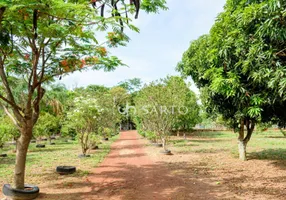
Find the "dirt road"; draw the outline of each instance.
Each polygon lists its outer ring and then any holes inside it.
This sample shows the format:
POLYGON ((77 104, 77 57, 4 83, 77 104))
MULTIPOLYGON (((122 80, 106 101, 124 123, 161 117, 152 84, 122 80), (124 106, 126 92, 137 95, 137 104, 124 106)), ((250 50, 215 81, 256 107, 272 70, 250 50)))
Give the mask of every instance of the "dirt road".
MULTIPOLYGON (((49 189, 45 187, 39 199, 76 200, 82 199, 85 200, 189 200, 193 199, 195 200, 206 199, 210 200, 223 199, 236 199, 234 198, 225 198, 225 190, 222 191, 221 188, 207 183, 193 176, 186 174, 174 173, 170 171, 166 163, 155 160, 147 153, 146 140, 141 138, 139 134, 135 131, 129 131, 120 133, 120 138, 112 144, 111 152, 97 168, 94 168, 90 175, 81 182, 66 183, 57 185, 49 189)), ((159 147, 153 150, 159 152, 159 147)), ((183 170, 186 166, 180 166, 183 170)))

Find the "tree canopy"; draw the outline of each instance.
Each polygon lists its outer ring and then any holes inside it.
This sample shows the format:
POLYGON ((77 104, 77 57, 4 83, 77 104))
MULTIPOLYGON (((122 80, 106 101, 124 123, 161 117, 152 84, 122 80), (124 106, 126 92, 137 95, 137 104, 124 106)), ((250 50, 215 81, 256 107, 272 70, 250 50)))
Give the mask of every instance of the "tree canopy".
POLYGON ((275 120, 282 121, 285 114, 278 111, 285 106, 285 96, 284 92, 285 84, 285 43, 286 39, 285 30, 286 11, 285 13, 286 2, 278 0, 268 0, 264 1, 250 0, 228 0, 222 13, 218 17, 209 34, 201 36, 199 39, 192 42, 188 50, 184 53, 182 61, 177 68, 184 75, 191 75, 196 85, 206 93, 204 102, 209 112, 218 112, 227 120, 230 126, 236 130, 240 130, 240 134, 239 139, 246 145, 250 138, 256 122, 275 120), (247 129, 247 136, 244 138, 244 125, 247 129))

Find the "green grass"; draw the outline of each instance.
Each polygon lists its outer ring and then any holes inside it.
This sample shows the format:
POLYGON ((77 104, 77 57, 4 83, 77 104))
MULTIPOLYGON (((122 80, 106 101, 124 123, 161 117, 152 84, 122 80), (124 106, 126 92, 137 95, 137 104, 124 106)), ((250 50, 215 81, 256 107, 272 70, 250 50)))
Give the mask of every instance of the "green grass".
MULTIPOLYGON (((174 136, 170 142, 176 152, 183 153, 213 153, 228 152, 234 157, 238 157, 237 146, 237 137, 238 135, 232 132, 223 131, 223 132, 208 132, 196 132, 192 133, 188 136, 188 140, 180 139, 174 136)), ((256 159, 282 160, 286 160, 286 138, 278 131, 269 131, 265 132, 254 132, 252 137, 250 141, 247 146, 247 150, 249 158, 256 159)))
MULTIPOLYGON (((71 165, 77 167, 77 172, 72 176, 79 176, 79 177, 88 175, 91 169, 97 166, 105 157, 109 153, 111 144, 119 137, 115 136, 108 141, 105 141, 100 144, 98 150, 90 151, 91 158, 78 158, 78 155, 81 154, 81 150, 80 146, 77 141, 64 142, 60 140, 55 140, 56 145, 49 145, 48 142, 42 142, 42 144, 46 144, 46 148, 40 149, 36 148, 36 144, 32 143, 29 148, 26 165, 26 177, 34 183, 45 181, 45 175, 51 175, 55 173, 55 168, 60 165, 71 165)), ((16 147, 11 145, 10 147, 3 149, 2 152, 8 154, 8 158, 0 158, 0 183, 7 182, 11 182, 13 176, 15 161, 15 154, 12 150, 16 147)))

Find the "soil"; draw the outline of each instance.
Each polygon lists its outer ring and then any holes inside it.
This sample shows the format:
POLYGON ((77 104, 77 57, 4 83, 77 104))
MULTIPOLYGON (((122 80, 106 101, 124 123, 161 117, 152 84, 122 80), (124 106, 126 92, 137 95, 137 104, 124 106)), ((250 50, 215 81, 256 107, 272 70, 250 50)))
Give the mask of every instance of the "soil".
POLYGON ((177 153, 171 149, 174 155, 163 155, 158 152, 163 149, 152 146, 135 131, 129 131, 120 133, 120 138, 113 144, 111 152, 99 166, 93 170, 91 174, 80 181, 73 182, 66 179, 57 180, 51 185, 50 183, 40 185, 41 193, 39 199, 78 200, 170 200, 188 200, 192 199, 196 200, 205 199, 211 200, 222 199, 236 200, 237 199, 245 200, 247 199, 251 200, 255 199, 260 200, 268 199, 275 200, 284 200, 286 195, 286 184, 285 168, 271 164, 267 161, 259 160, 251 160, 246 162, 242 162, 225 154, 198 154, 194 153, 186 154, 181 154, 177 153))

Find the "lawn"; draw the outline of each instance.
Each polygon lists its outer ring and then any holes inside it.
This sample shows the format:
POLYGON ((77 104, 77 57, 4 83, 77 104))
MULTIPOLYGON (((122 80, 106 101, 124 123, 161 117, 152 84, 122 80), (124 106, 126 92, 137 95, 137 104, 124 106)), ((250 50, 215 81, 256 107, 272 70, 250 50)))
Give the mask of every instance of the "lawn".
MULTIPOLYGON (((50 145, 46 142, 41 142, 44 144, 46 143, 46 148, 40 149, 35 147, 37 144, 31 143, 29 149, 27 158, 26 177, 26 183, 29 183, 37 185, 44 183, 57 181, 59 179, 71 179, 75 182, 89 174, 91 170, 99 164, 109 152, 111 144, 119 137, 114 135, 109 141, 105 141, 100 144, 98 150, 93 150, 88 153, 92 156, 89 158, 78 158, 78 155, 81 154, 81 150, 80 146, 77 141, 71 141, 65 142, 61 139, 55 140, 56 145, 50 145), (77 167, 77 171, 74 175, 62 176, 58 175, 55 171, 56 167, 62 165, 71 165, 77 167)), ((8 157, 4 158, 0 158, 0 184, 2 185, 5 183, 12 183, 13 178, 13 174, 15 159, 15 153, 13 153, 14 146, 10 146, 0 150, 0 151, 4 153, 8 153, 8 157)), ((68 184, 68 181, 65 183, 68 184)))

